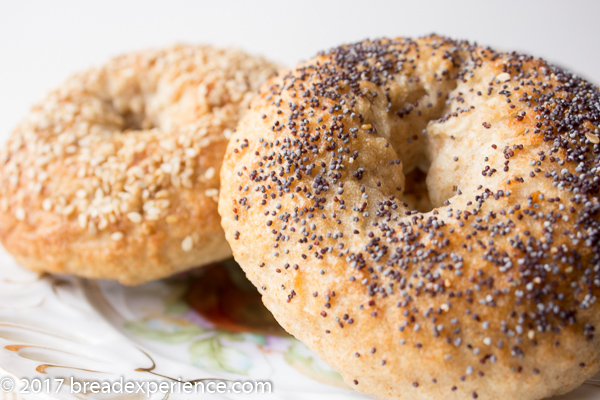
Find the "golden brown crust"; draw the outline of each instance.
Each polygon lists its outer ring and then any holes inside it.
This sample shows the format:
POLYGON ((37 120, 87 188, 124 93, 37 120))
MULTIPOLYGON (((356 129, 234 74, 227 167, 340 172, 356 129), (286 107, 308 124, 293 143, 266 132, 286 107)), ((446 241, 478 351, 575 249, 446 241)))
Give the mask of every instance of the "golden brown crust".
POLYGON ((600 234, 598 190, 600 165, 600 94, 595 86, 533 57, 502 53, 437 36, 413 39, 367 41, 333 49, 271 80, 253 102, 229 144, 221 173, 222 187, 218 212, 234 255, 281 325, 338 370, 353 388, 383 399, 517 399, 537 399, 569 391, 599 370, 598 305, 596 298, 600 285, 600 234), (427 185, 434 210, 420 213, 404 204, 405 174, 418 167, 427 171, 427 185))
POLYGON ((30 114, 16 129, 0 154, 0 240, 22 265, 38 271, 73 274, 93 278, 116 279, 126 284, 138 284, 227 257, 231 253, 223 234, 217 210, 220 167, 229 136, 262 82, 275 72, 275 66, 260 58, 250 56, 236 50, 222 50, 209 47, 180 45, 168 49, 135 53, 115 58, 105 65, 74 76, 32 109, 30 114))

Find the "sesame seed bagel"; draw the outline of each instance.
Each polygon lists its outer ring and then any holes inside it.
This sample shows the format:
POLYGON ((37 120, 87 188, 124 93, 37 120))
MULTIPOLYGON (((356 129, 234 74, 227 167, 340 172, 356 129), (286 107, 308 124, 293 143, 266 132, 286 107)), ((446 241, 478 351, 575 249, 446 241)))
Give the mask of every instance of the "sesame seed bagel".
POLYGON ((179 45, 171 48, 135 53, 115 58, 105 65, 74 76, 36 105, 13 133, 0 155, 0 240, 21 264, 33 270, 118 280, 125 284, 137 284, 228 257, 230 250, 223 234, 217 209, 220 167, 230 134, 261 84, 275 71, 274 64, 235 50, 222 50, 204 46, 179 45))
POLYGON ((569 391, 598 371, 600 310, 596 298, 600 289, 599 145, 600 97, 597 87, 539 59, 514 53, 501 53, 466 42, 433 36, 421 38, 367 41, 332 49, 269 81, 254 100, 230 141, 221 172, 220 215, 233 255, 263 295, 263 301, 282 326, 339 371, 353 388, 382 399, 537 399, 569 391))

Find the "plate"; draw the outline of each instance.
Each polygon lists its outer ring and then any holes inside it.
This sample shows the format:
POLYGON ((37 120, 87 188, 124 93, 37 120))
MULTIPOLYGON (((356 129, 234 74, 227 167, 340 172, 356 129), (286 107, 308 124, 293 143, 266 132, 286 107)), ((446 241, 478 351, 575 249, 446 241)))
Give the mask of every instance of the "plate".
MULTIPOLYGON (((239 332, 221 329, 215 320, 197 312, 189 304, 191 278, 186 276, 159 281, 136 287, 125 287, 113 282, 84 280, 77 278, 34 273, 21 268, 4 250, 0 250, 0 390, 7 391, 13 384, 15 391, 25 398, 46 399, 188 399, 193 392, 214 399, 268 398, 276 400, 317 399, 371 399, 348 388, 340 376, 301 343, 290 336, 260 332, 239 332)), ((553 400, 600 400, 600 374, 576 390, 553 400)))

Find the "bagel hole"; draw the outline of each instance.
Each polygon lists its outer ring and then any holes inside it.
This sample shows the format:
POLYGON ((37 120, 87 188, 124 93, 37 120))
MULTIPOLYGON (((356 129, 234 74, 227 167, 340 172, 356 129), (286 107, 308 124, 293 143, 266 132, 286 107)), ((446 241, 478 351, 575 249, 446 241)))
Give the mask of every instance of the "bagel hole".
POLYGON ((127 111, 121 115, 123 120, 123 124, 122 128, 123 132, 132 131, 148 130, 152 129, 156 127, 154 123, 143 113, 136 113, 131 111, 127 111))
POLYGON ((433 206, 430 199, 426 183, 427 173, 419 168, 414 168, 413 170, 405 174, 405 184, 403 196, 403 200, 411 210, 415 210, 424 213, 433 210, 433 206))

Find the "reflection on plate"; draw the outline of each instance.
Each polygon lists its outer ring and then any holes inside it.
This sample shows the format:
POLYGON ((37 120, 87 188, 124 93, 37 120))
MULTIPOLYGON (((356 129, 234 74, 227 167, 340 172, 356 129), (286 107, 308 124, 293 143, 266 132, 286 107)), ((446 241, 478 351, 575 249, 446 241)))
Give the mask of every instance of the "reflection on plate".
MULTIPOLYGON (((184 399, 190 396, 183 393, 128 394, 74 393, 84 382, 204 382, 208 380, 268 381, 272 386, 271 399, 364 399, 370 398, 347 388, 339 375, 325 364, 302 344, 280 330, 264 312, 239 272, 233 266, 201 272, 211 285, 185 277, 174 278, 136 287, 124 287, 118 284, 36 274, 20 268, 5 251, 0 249, 0 370, 10 374, 19 386, 19 378, 49 380, 51 395, 44 385, 41 392, 24 396, 33 399, 184 399), (56 394, 57 378, 65 378, 65 383, 56 394)), ((600 376, 571 393, 552 400, 600 400, 600 376)), ((264 394, 229 394, 203 395, 209 398, 265 398, 264 394)))

